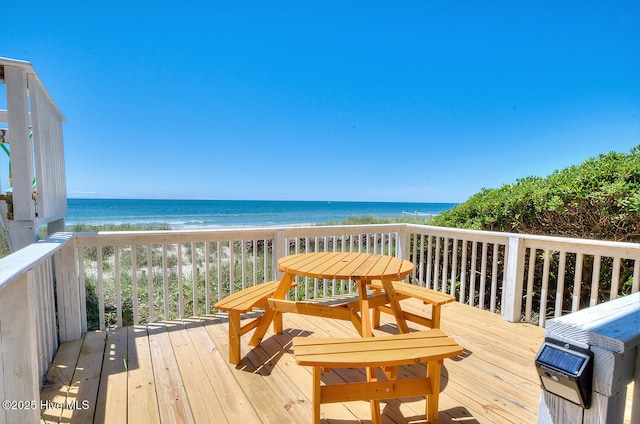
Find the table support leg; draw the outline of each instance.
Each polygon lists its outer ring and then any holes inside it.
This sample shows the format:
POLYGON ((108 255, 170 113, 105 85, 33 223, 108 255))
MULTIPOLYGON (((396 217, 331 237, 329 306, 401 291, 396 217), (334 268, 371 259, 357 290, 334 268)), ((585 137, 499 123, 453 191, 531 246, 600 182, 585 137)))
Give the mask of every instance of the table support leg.
POLYGON ((389 301, 389 304, 393 312, 396 322, 401 333, 408 333, 409 329, 403 314, 396 292, 391 281, 387 281, 383 280, 382 284, 389 301))
POLYGON ((370 313, 369 299, 367 293, 366 281, 358 281, 358 293, 360 305, 360 311, 362 327, 361 328, 361 337, 371 337, 373 336, 371 325, 372 325, 370 313))
MULTIPOLYGON (((376 307, 373 311, 372 322, 372 328, 378 328, 380 327, 380 323, 381 313, 380 309, 376 307)), ((374 297, 380 295, 381 295, 382 291, 377 289, 375 290, 374 291, 374 297)))

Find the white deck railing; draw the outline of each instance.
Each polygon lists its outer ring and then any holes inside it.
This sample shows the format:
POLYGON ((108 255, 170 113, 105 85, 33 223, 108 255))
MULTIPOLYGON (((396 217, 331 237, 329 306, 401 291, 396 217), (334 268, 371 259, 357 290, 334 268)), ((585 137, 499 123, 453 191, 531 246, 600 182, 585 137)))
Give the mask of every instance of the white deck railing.
MULTIPOLYGON (((453 294, 460 302, 501 314, 508 321, 532 321, 543 327, 547 317, 555 317, 640 290, 640 244, 621 243, 464 230, 408 224, 387 225, 295 227, 143 232, 60 233, 0 260, 0 350, 2 357, 0 396, 6 399, 38 389, 14 382, 29 374, 38 386, 60 342, 75 339, 89 329, 128 325, 212 313, 216 301, 237 290, 277 278, 276 264, 279 257, 300 252, 327 251, 361 251, 394 255, 413 261, 416 266, 409 282, 453 294), (54 287, 57 302, 54 306, 54 287)), ((302 279, 289 296, 305 299, 353 291, 349 281, 302 279)))
MULTIPOLYGON (((79 250, 82 284, 87 285, 98 306, 96 313, 101 327, 107 322, 118 325, 210 313, 213 303, 236 290, 277 278, 276 263, 278 258, 293 253, 319 251, 363 251, 395 255, 413 261, 416 266, 409 282, 453 294, 460 302, 502 314, 506 320, 534 322, 542 327, 548 317, 555 317, 639 290, 640 274, 640 245, 636 244, 535 236, 403 224, 399 225, 339 226, 190 231, 85 233, 75 234, 79 250)), ((290 295, 302 300, 354 290, 348 282, 305 278, 290 295)))
POLYGON ((0 400, 6 402, 0 410, 0 423, 27 422, 38 422, 40 414, 39 391, 45 375, 57 351, 60 342, 81 338, 80 308, 84 301, 78 288, 77 263, 72 235, 59 234, 41 242, 33 244, 0 260, 0 400))
POLYGON ((0 223, 7 229, 6 240, 12 252, 30 244, 36 240, 36 230, 46 224, 52 225, 55 230, 64 228, 64 217, 67 211, 67 199, 62 124, 65 118, 39 78, 32 65, 28 62, 0 57, 0 84, 4 84, 6 91, 7 110, 0 110, 0 143, 9 143, 12 187, 0 187, 1 195, 7 199, 0 202, 0 223))

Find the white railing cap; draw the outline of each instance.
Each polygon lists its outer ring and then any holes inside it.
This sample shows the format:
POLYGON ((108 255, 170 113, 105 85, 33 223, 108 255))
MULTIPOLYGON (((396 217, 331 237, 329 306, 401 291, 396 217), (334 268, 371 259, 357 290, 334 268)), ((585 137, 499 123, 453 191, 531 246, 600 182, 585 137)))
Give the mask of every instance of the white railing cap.
POLYGON ((62 113, 45 86, 40 79, 31 62, 3 57, 0 56, 0 66, 12 66, 20 68, 24 70, 28 74, 33 75, 41 87, 43 92, 55 110, 60 116, 63 123, 67 121, 65 117, 62 113))

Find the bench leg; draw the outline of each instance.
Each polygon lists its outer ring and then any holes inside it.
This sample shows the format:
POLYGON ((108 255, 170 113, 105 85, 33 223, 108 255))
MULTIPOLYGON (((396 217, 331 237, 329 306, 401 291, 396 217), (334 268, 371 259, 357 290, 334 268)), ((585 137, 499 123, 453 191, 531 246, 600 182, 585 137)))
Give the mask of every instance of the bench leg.
POLYGON ((240 312, 231 310, 233 311, 229 311, 228 319, 229 327, 229 362, 236 365, 240 363, 241 352, 240 351, 240 312))
POLYGON ((279 312, 277 312, 274 317, 273 320, 273 328, 274 334, 282 334, 283 330, 283 313, 279 312))
POLYGON ((313 405, 312 406, 312 424, 320 424, 320 409, 321 387, 321 379, 322 367, 313 367, 313 378, 312 401, 313 405))
MULTIPOLYGON (((372 424, 381 424, 380 407, 380 400, 371 400, 370 403, 371 414, 372 420, 372 424)), ((366 368, 366 374, 368 382, 374 382, 378 381, 377 374, 377 368, 366 368)))
POLYGON ((426 410, 425 414, 429 424, 438 424, 438 410, 440 387, 440 374, 442 361, 430 361, 427 365, 427 376, 429 379, 431 386, 431 394, 426 397, 426 410))
POLYGON ((441 306, 439 305, 431 305, 432 315, 432 326, 431 328, 435 329, 439 329, 440 327, 441 313, 441 306))

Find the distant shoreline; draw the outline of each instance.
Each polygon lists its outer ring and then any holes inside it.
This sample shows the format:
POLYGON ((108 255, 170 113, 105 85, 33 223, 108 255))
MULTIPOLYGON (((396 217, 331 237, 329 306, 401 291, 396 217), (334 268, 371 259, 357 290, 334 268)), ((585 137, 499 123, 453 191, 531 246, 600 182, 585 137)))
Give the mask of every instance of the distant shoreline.
POLYGON ((68 212, 65 218, 67 226, 88 226, 100 228, 117 226, 123 228, 134 226, 138 228, 184 229, 286 226, 306 226, 352 222, 362 223, 381 222, 391 222, 424 220, 450 209, 457 204, 449 203, 381 202, 338 201, 334 202, 316 201, 270 201, 250 200, 246 201, 151 199, 146 200, 132 199, 92 199, 70 198, 68 202, 68 212))

